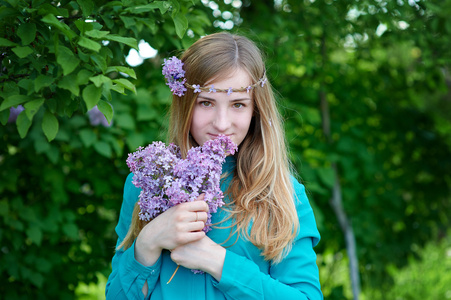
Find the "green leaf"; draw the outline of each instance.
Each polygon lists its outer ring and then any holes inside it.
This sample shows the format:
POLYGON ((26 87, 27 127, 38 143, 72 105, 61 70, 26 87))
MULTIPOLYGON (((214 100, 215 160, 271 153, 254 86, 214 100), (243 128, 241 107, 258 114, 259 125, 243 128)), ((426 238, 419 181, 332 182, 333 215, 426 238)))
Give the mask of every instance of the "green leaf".
POLYGON ((85 102, 88 110, 91 110, 99 101, 101 96, 101 92, 102 92, 101 88, 97 88, 95 85, 91 84, 87 86, 83 89, 82 95, 83 99, 85 102))
POLYGON ((59 123, 57 119, 53 114, 48 111, 46 111, 43 118, 42 123, 42 129, 49 142, 53 140, 56 136, 58 132, 59 127, 59 123))
POLYGON ((116 92, 121 94, 125 94, 125 90, 123 86, 119 85, 116 84, 116 85, 111 86, 111 90, 115 91, 116 92))
POLYGON ((97 137, 93 130, 89 129, 83 129, 82 131, 81 129, 79 135, 81 140, 85 147, 90 147, 96 140, 97 142, 97 137))
POLYGON ((137 112, 137 120, 139 121, 143 121, 158 120, 161 116, 160 112, 157 111, 157 110, 150 107, 148 106, 150 105, 144 105, 140 104, 142 105, 138 105, 137 112))
POLYGON ((98 109, 103 113, 109 124, 111 124, 111 123, 113 116, 113 110, 112 106, 108 102, 101 100, 100 100, 97 105, 98 109))
MULTIPOLYGON (((45 3, 41 5, 40 4, 38 11, 38 15, 45 15, 52 14, 57 16, 61 16, 65 18, 67 18, 69 17, 69 13, 67 9, 63 8, 58 8, 53 5, 52 5, 49 3, 45 3)), ((37 5, 33 3, 33 6, 37 5)))
POLYGON ((77 66, 79 65, 80 61, 73 53, 69 48, 63 46, 59 46, 58 48, 57 55, 57 62, 63 69, 63 75, 65 76, 69 74, 74 71, 77 66))
POLYGON ((155 10, 155 9, 159 9, 161 14, 165 14, 170 7, 172 5, 166 1, 156 1, 154 2, 146 5, 142 5, 130 7, 124 10, 133 14, 139 14, 155 10))
POLYGON ((31 121, 26 115, 26 113, 23 113, 23 112, 19 114, 16 120, 16 124, 19 134, 22 139, 25 138, 30 127, 32 122, 31 121))
POLYGON ((78 228, 75 224, 71 223, 64 223, 62 227, 63 233, 70 238, 75 239, 79 238, 78 237, 78 228))
POLYGON ((181 6, 181 5, 179 1, 180 0, 170 0, 167 2, 169 2, 172 8, 172 16, 174 16, 174 15, 179 13, 181 6))
POLYGON ((125 28, 129 29, 130 28, 136 25, 136 23, 135 18, 124 16, 120 16, 120 19, 123 21, 125 28))
POLYGON ((102 39, 109 34, 110 31, 91 30, 90 30, 85 32, 85 35, 95 39, 102 39))
POLYGON ((327 187, 331 188, 334 186, 335 180, 334 172, 333 172, 332 168, 317 168, 318 176, 321 180, 327 187))
POLYGON ((137 149, 138 147, 143 145, 145 141, 145 139, 142 133, 139 133, 133 132, 129 134, 126 140, 127 145, 129 149, 137 149))
POLYGON ((28 95, 34 93, 34 80, 27 78, 23 78, 25 79, 20 80, 17 84, 19 87, 27 91, 28 91, 28 95))
POLYGON ((29 44, 35 40, 36 36, 36 25, 33 23, 22 23, 19 27, 17 31, 17 34, 21 39, 23 47, 29 44))
POLYGON ((120 78, 121 79, 117 79, 113 80, 113 82, 118 84, 131 91, 135 93, 136 95, 136 89, 134 85, 130 81, 126 79, 120 78))
POLYGON ((172 17, 174 22, 176 32, 179 38, 183 38, 183 37, 185 33, 188 28, 188 21, 184 14, 178 13, 179 14, 174 14, 176 15, 172 17))
POLYGON ((13 106, 16 106, 25 102, 30 99, 28 96, 24 95, 13 95, 8 97, 1 103, 0 107, 0 111, 4 111, 2 110, 8 109, 13 106))
POLYGON ((33 225, 25 231, 28 238, 34 243, 39 246, 41 245, 43 235, 41 230, 38 226, 34 225, 33 225))
POLYGON ((71 75, 65 76, 59 81, 58 86, 59 87, 68 90, 73 94, 76 96, 79 96, 79 86, 77 78, 78 76, 74 74, 69 74, 71 75))
POLYGON ((79 71, 77 75, 77 84, 80 85, 84 85, 88 83, 89 82, 89 78, 94 74, 92 72, 86 69, 83 69, 79 71))
POLYGON ((81 37, 79 41, 78 42, 79 45, 90 50, 97 52, 101 49, 101 45, 99 43, 84 37, 81 37))
POLYGON ((102 73, 104 73, 107 68, 106 58, 99 54, 96 54, 91 56, 91 60, 98 66, 102 73))
POLYGON ((103 8, 108 7, 112 6, 111 7, 115 6, 122 7, 125 5, 120 1, 111 1, 106 3, 101 7, 103 8))
POLYGON ((130 68, 122 66, 109 66, 105 72, 105 73, 116 72, 120 72, 126 74, 131 77, 135 79, 137 78, 134 70, 130 68))
POLYGON ((4 38, 0 38, 0 47, 12 47, 17 46, 17 44, 4 38))
POLYGON ((0 216, 6 217, 9 213, 9 204, 6 200, 2 200, 1 202, 0 200, 0 216))
POLYGON ((131 115, 127 114, 117 114, 115 117, 115 121, 119 127, 124 129, 131 130, 135 130, 136 126, 135 124, 135 120, 131 115))
POLYGON ((17 9, 13 9, 4 5, 0 6, 0 20, 7 19, 5 18, 11 17, 15 17, 20 15, 20 13, 17 9))
POLYGON ((90 0, 77 0, 77 2, 79 5, 83 13, 83 15, 86 19, 89 15, 91 15, 94 9, 94 2, 90 0))
POLYGON ((58 29, 71 40, 75 37, 77 36, 69 27, 69 26, 61 22, 52 14, 48 14, 42 18, 41 21, 53 26, 58 29))
POLYGON ((34 100, 28 102, 24 105, 25 111, 26 114, 29 120, 31 121, 36 113, 37 113, 39 109, 42 105, 44 103, 44 99, 42 98, 34 100))
POLYGON ((6 125, 8 121, 10 113, 10 111, 8 110, 3 110, 5 111, 0 111, 0 122, 2 125, 6 125))
POLYGON ((22 47, 16 47, 11 50, 20 58, 24 58, 33 53, 33 51, 30 47, 26 46, 22 47))
POLYGON ((94 143, 94 149, 100 154, 108 158, 111 158, 112 154, 112 150, 111 146, 107 143, 103 141, 96 141, 98 142, 94 143))
POLYGON ((34 84, 34 88, 35 92, 38 92, 43 88, 51 85, 54 79, 53 77, 44 75, 40 75, 35 79, 34 84))
POLYGON ((37 287, 38 288, 42 288, 42 286, 44 282, 44 276, 41 274, 36 272, 32 272, 30 276, 29 276, 31 283, 37 287))
POLYGON ((80 32, 81 35, 83 35, 88 31, 93 30, 93 22, 86 22, 85 19, 81 19, 74 21, 74 23, 77 28, 80 32))
POLYGON ((100 75, 92 77, 88 78, 93 82, 95 86, 99 88, 100 87, 105 83, 110 83, 113 81, 108 77, 103 75, 100 75))
POLYGON ((125 44, 137 50, 139 50, 137 40, 134 38, 123 37, 119 35, 111 34, 107 35, 105 37, 106 40, 114 41, 125 44))

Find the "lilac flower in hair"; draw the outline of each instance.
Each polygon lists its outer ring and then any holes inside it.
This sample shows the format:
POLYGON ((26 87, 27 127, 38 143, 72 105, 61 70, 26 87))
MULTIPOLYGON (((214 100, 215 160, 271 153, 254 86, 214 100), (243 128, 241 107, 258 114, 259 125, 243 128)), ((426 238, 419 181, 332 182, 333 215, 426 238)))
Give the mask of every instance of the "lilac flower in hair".
POLYGON ((216 93, 216 88, 215 90, 214 85, 211 85, 211 88, 210 88, 208 93, 212 93, 210 92, 216 93))
POLYGON ((192 84, 194 85, 192 85, 194 89, 194 93, 200 93, 201 92, 200 85, 192 84))
POLYGON ((229 95, 233 93, 233 88, 231 87, 229 87, 227 91, 227 95, 229 95))
POLYGON ((162 72, 165 77, 167 81, 167 85, 170 87, 173 94, 179 96, 179 97, 183 96, 185 91, 187 91, 185 85, 186 79, 184 78, 185 72, 183 69, 183 62, 179 59, 174 56, 168 59, 164 59, 163 68, 162 72))

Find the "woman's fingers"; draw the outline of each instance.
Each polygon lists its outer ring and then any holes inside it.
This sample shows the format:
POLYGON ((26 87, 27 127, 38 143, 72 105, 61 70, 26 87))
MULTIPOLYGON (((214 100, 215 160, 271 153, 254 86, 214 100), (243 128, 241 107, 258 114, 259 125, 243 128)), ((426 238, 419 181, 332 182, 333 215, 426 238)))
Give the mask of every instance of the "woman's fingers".
POLYGON ((171 248, 171 249, 188 243, 196 241, 205 237, 205 232, 201 230, 196 230, 198 231, 193 231, 182 234, 177 234, 175 237, 176 246, 171 248))
POLYGON ((205 201, 201 200, 196 200, 196 201, 184 203, 187 205, 188 205, 188 209, 191 211, 202 211, 206 212, 210 210, 209 209, 208 205, 205 201))
POLYGON ((197 222, 201 221, 205 223, 206 223, 206 222, 208 218, 208 216, 206 212, 202 211, 198 211, 194 212, 193 222, 197 222))

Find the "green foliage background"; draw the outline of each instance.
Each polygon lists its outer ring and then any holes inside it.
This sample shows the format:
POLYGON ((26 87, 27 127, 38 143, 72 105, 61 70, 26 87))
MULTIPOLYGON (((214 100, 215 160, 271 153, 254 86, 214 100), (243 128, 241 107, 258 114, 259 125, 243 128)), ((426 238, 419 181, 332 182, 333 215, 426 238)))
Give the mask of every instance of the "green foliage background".
POLYGON ((44 0, 28 1, 0 1, 0 135, 0 259, 1 297, 7 299, 72 299, 78 286, 100 283, 109 273, 116 237, 114 231, 122 199, 123 183, 128 172, 125 162, 128 153, 155 140, 163 140, 170 95, 161 75, 162 58, 179 53, 202 35, 218 31, 231 20, 235 25, 232 31, 247 35, 259 44, 267 56, 268 76, 278 92, 293 162, 314 206, 323 241, 317 248, 323 290, 327 299, 351 299, 344 238, 329 202, 334 180, 331 164, 337 163, 345 210, 351 220, 356 237, 362 284, 362 297, 369 299, 443 299, 449 296, 450 276, 441 276, 441 284, 420 292, 410 288, 419 282, 427 285, 437 272, 449 273, 449 242, 438 243, 449 233, 451 176, 451 49, 451 1, 305 1, 242 1, 240 7, 235 2, 183 1, 95 1, 87 0, 52 2, 44 0), (158 55, 133 69, 125 63, 125 57, 142 39, 158 50, 158 55), (87 112, 96 105, 110 123, 109 127, 91 125, 87 112), (14 122, 8 122, 10 107, 25 107, 14 122), (330 139, 324 133, 325 111, 330 111, 330 139), (423 272, 424 281, 409 275, 423 272), (321 108, 321 99, 325 99, 329 109, 321 108))

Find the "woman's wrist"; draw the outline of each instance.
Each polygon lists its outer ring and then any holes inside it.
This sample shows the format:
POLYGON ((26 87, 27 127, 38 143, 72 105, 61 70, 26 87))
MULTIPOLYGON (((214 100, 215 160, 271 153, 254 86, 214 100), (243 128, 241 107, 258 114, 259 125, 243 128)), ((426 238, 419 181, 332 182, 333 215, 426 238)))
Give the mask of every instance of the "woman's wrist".
POLYGON ((144 228, 136 239, 135 244, 134 250, 135 258, 138 262, 145 266, 151 266, 155 264, 160 256, 162 251, 161 247, 156 246, 156 243, 153 243, 148 240, 143 242, 143 237, 142 232, 143 234, 144 228))
POLYGON ((211 252, 214 255, 209 255, 207 260, 206 263, 206 272, 208 273, 219 282, 221 280, 223 267, 226 254, 226 249, 223 247, 219 245, 215 245, 215 249, 211 252))

